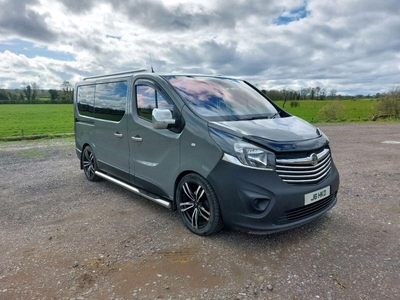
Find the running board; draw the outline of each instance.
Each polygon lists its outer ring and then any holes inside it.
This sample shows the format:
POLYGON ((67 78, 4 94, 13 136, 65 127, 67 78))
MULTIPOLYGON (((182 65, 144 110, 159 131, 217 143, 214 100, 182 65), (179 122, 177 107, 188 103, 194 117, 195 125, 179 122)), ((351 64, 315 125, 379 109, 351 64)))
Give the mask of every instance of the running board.
POLYGON ((170 202, 166 200, 160 199, 156 196, 150 193, 127 184, 110 176, 98 171, 95 171, 95 175, 96 175, 107 180, 116 184, 126 189, 143 197, 156 203, 169 209, 171 209, 171 202, 170 202))

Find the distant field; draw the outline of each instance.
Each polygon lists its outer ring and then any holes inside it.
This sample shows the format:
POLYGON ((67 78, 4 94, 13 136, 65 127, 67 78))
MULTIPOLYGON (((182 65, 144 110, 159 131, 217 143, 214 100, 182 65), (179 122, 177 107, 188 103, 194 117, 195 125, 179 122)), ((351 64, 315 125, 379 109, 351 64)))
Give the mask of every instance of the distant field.
MULTIPOLYGON (((30 105, 6 104, 0 105, 0 137, 8 137, 51 134, 73 133, 73 104, 34 104, 30 105)), ((369 121, 373 115, 374 100, 344 100, 340 101, 330 100, 319 101, 305 100, 301 100, 298 107, 290 107, 290 101, 286 102, 284 109, 290 113, 313 123, 320 123, 328 121, 322 118, 319 113, 322 108, 335 102, 340 104, 342 108, 342 112, 340 118, 337 122, 358 122, 369 121)), ((283 101, 275 102, 282 107, 283 101)))
POLYGON ((5 137, 37 135, 48 134, 73 133, 74 129, 73 120, 73 104, 31 104, 33 105, 26 104, 22 105, 14 104, 2 104, 0 107, 0 137, 5 137))
MULTIPOLYGON (((325 106, 330 105, 335 102, 340 104, 342 108, 341 116, 338 122, 351 122, 370 121, 374 113, 373 108, 375 104, 375 100, 344 100, 340 101, 336 100, 325 100, 321 101, 311 100, 299 100, 299 107, 291 107, 290 104, 291 101, 287 101, 285 105, 284 109, 290 113, 306 120, 312 123, 323 122, 328 121, 324 119, 319 115, 319 111, 325 106)), ((282 107, 283 101, 276 101, 275 103, 281 107, 282 107)))

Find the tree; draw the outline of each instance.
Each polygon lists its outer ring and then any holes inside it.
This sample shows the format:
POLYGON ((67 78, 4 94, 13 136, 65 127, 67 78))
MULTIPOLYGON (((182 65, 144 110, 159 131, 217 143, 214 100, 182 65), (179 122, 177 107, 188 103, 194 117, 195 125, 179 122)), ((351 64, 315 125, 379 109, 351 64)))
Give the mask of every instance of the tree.
POLYGON ((32 89, 30 85, 27 85, 23 90, 25 97, 29 103, 30 101, 31 103, 32 97, 32 89))
POLYGON ((36 83, 32 83, 31 85, 26 86, 23 90, 25 97, 29 103, 30 103, 36 100, 37 92, 38 87, 36 83))
POLYGON ((336 99, 337 90, 335 89, 331 89, 329 93, 330 98, 334 99, 335 97, 336 99))
POLYGON ((274 101, 283 100, 284 98, 281 92, 282 91, 274 90, 262 90, 263 93, 272 100, 274 101))
POLYGON ((305 100, 306 99, 308 94, 310 94, 310 88, 301 88, 300 93, 302 100, 305 100))
POLYGON ((1 89, 0 90, 0 100, 7 100, 8 98, 7 92, 5 90, 1 89))
POLYGON ((19 98, 18 99, 20 103, 24 102, 25 99, 24 94, 25 93, 21 92, 19 94, 19 98))
POLYGON ((39 88, 36 83, 32 83, 31 86, 32 84, 32 101, 33 103, 36 99, 38 91, 38 87, 39 88))
POLYGON ((314 100, 315 94, 315 88, 311 88, 310 95, 310 99, 313 100, 314 100))
POLYGON ((284 108, 287 101, 289 97, 289 91, 288 91, 285 89, 284 88, 281 92, 283 96, 283 100, 284 100, 282 107, 284 108))
POLYGON ((57 100, 58 96, 58 91, 53 89, 52 89, 48 90, 48 91, 50 95, 51 101, 53 101, 53 102, 57 100))
POLYGON ((320 99, 323 100, 325 99, 327 92, 326 93, 326 88, 322 88, 320 91, 320 99))
POLYGON ((69 82, 70 81, 64 81, 62 85, 61 85, 63 93, 63 99, 69 102, 69 101, 72 102, 73 100, 73 98, 74 90, 69 82))
POLYGON ((18 100, 18 95, 10 91, 8 93, 8 99, 12 102, 16 103, 18 100))
POLYGON ((315 98, 318 100, 320 96, 321 88, 317 86, 315 89, 315 98))

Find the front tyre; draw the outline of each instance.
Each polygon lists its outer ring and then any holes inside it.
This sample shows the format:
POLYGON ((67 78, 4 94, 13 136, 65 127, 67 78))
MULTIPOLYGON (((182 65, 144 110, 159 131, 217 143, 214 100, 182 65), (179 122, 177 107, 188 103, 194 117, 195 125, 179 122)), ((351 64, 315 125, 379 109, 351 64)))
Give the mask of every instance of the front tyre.
POLYGON ((82 159, 82 166, 87 179, 91 181, 96 181, 100 180, 100 176, 99 178, 95 173, 97 169, 97 161, 94 153, 91 147, 90 146, 86 146, 83 151, 81 161, 82 159))
POLYGON ((197 174, 188 174, 182 178, 177 187, 176 198, 177 209, 182 220, 187 228, 195 234, 206 236, 217 232, 223 227, 223 223, 220 211, 218 200, 214 191, 206 179, 197 174))

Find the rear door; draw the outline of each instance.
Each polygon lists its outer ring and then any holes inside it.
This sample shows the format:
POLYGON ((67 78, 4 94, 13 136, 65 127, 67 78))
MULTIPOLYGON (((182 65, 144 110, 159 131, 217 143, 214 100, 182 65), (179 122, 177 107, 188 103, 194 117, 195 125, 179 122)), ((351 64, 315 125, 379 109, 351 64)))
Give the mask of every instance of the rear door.
POLYGON ((180 134, 167 129, 154 129, 151 120, 151 113, 154 108, 164 108, 174 110, 174 105, 167 93, 161 89, 158 85, 149 80, 137 80, 134 85, 132 104, 132 117, 129 126, 129 148, 130 150, 129 163, 131 171, 131 182, 140 187, 154 193, 172 200, 174 195, 174 184, 179 171, 180 145, 180 134))
POLYGON ((129 181, 129 165, 128 160, 129 152, 128 120, 129 118, 127 114, 128 84, 124 79, 120 81, 97 83, 95 91, 95 107, 94 111, 95 121, 95 153, 98 161, 99 167, 102 171, 126 181, 129 181))

